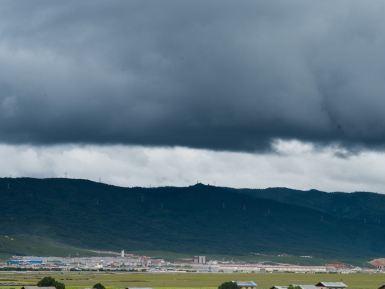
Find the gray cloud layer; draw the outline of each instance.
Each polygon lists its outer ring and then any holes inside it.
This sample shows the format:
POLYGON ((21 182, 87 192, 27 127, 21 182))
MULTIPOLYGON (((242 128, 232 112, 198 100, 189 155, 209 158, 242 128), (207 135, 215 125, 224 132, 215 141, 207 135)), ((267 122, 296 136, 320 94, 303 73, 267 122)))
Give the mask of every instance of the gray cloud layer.
POLYGON ((288 187, 300 189, 317 189, 329 191, 369 191, 385 193, 385 184, 384 180, 385 170, 385 152, 363 152, 353 155, 348 158, 335 158, 336 148, 328 147, 320 149, 313 146, 295 141, 279 141, 274 143, 275 151, 263 154, 217 151, 177 147, 173 148, 118 145, 107 146, 91 145, 55 145, 47 147, 43 146, 15 145, 0 145, 0 175, 16 177, 24 176, 37 177, 58 177, 83 178, 99 181, 100 176, 102 182, 125 186, 186 186, 194 184, 198 181, 219 186, 246 187, 252 188, 279 187, 288 187))
POLYGON ((269 149, 272 138, 297 139, 324 144, 340 143, 348 147, 382 147, 385 143, 385 2, 381 1, 229 1, 167 1, 23 1, 11 0, 2 2, 0 9, 0 143, 113 143, 155 145, 178 145, 211 149, 246 150, 269 149))

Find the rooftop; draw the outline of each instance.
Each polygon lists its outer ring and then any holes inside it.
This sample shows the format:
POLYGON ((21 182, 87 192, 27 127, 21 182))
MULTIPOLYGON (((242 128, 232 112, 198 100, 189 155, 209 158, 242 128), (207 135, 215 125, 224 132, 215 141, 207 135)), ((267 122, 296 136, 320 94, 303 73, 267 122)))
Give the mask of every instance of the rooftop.
POLYGON ((55 287, 51 286, 44 287, 34 286, 23 286, 22 289, 56 289, 55 287))
POLYGON ((255 287, 258 285, 255 282, 251 281, 232 281, 234 282, 238 285, 236 286, 243 287, 255 287))
POLYGON ((320 289, 316 286, 314 285, 310 285, 304 284, 306 285, 297 284, 293 284, 291 285, 295 287, 297 286, 301 288, 302 289, 320 289))
POLYGON ((316 285, 319 286, 327 287, 340 288, 344 288, 348 287, 345 283, 341 282, 320 282, 316 285))

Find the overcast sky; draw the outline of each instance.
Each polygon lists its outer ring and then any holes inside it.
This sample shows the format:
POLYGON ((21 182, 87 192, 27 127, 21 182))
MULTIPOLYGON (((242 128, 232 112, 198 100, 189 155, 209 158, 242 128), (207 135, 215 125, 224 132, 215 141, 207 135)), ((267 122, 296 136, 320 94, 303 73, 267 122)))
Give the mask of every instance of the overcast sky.
POLYGON ((348 0, 292 1, 245 1, 115 0, 33 1, 3 0, 0 7, 0 171, 2 176, 64 176, 97 179, 120 185, 184 185, 200 181, 238 187, 290 186, 296 188, 316 188, 330 191, 373 190, 385 192, 385 155, 385 2, 381 0, 361 1, 348 0))

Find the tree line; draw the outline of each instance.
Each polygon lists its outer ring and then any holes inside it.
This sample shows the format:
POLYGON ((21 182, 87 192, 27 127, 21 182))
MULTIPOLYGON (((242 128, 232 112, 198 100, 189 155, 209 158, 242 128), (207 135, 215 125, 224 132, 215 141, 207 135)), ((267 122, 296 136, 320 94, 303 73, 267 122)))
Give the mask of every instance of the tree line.
MULTIPOLYGON (((56 280, 52 277, 48 276, 41 279, 37 284, 38 287, 54 287, 57 289, 65 289, 65 284, 56 280)), ((91 288, 96 289, 106 289, 104 285, 100 283, 97 283, 91 288)))

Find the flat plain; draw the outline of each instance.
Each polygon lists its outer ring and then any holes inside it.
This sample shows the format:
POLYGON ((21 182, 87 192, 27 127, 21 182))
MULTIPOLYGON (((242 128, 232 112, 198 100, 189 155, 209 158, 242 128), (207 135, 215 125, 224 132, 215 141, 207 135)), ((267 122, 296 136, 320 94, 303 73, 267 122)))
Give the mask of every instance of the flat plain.
POLYGON ((385 274, 312 274, 278 273, 261 273, 257 274, 235 273, 228 274, 222 273, 134 273, 90 272, 0 272, 0 283, 14 283, 18 285, 6 286, 0 286, 0 289, 19 288, 21 284, 26 285, 35 285, 38 280, 45 276, 51 276, 60 281, 65 283, 67 289, 91 288, 96 283, 100 282, 105 285, 108 289, 121 289, 129 287, 151 287, 157 289, 167 289, 192 288, 213 289, 218 287, 222 282, 232 280, 251 280, 255 281, 260 289, 267 289, 275 285, 302 284, 314 284, 319 281, 342 281, 349 285, 349 289, 377 289, 380 285, 385 284, 385 274))

